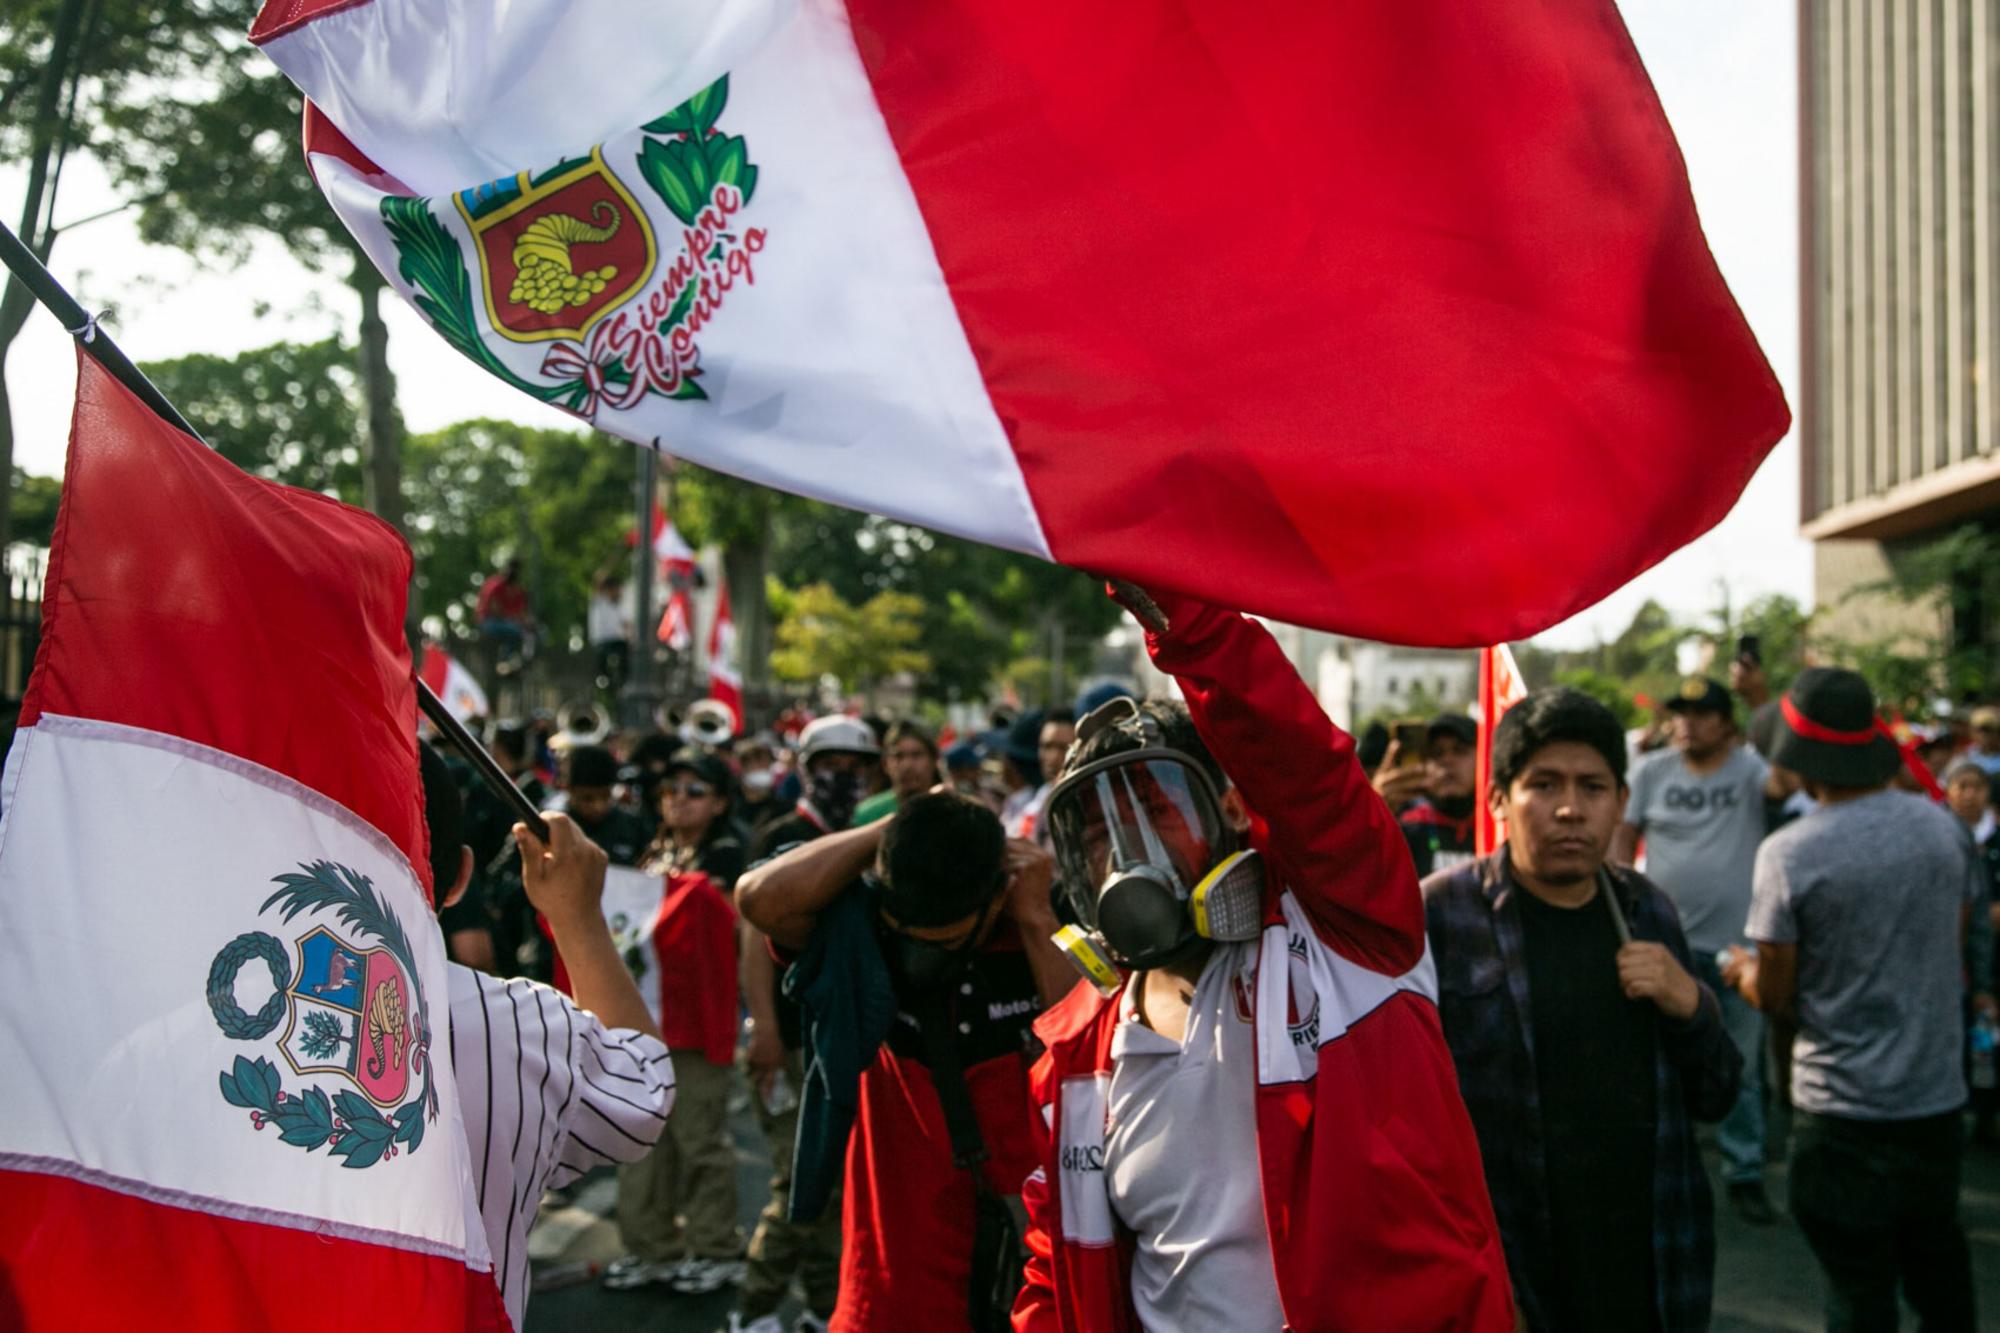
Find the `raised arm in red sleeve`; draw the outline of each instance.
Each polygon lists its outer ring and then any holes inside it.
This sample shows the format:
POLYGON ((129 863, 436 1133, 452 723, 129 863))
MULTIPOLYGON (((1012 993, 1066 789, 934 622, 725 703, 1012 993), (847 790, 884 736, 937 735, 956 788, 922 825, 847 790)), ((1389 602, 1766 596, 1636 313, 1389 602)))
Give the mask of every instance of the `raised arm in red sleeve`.
POLYGON ((1418 964, 1424 948, 1424 913, 1412 861, 1396 821, 1362 772, 1352 738, 1333 724, 1266 629, 1238 614, 1170 594, 1155 598, 1169 625, 1164 635, 1148 629, 1147 644, 1156 667, 1177 677, 1201 736, 1251 809, 1268 827, 1266 852, 1329 946, 1356 963, 1397 976, 1418 964))

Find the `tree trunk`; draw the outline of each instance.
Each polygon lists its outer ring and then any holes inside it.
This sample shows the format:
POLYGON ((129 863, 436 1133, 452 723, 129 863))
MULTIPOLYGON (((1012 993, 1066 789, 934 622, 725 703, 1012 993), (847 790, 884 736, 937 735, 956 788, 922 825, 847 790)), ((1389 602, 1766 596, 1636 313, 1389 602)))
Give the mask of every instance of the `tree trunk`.
MULTIPOLYGON (((60 120, 62 86, 70 78, 77 37, 85 7, 84 0, 65 0, 54 21, 50 50, 35 93, 27 189, 17 235, 45 264, 55 240, 54 226, 43 224, 44 216, 53 218, 50 171, 57 144, 66 140, 60 120)), ((11 538, 12 479, 14 446, 10 398, 4 387, 5 362, 35 303, 26 286, 9 273, 0 302, 0 483, 0 554, 11 538)))
POLYGON ((395 407, 395 387, 387 356, 388 335, 378 307, 384 284, 370 261, 357 251, 350 281, 360 298, 359 367, 365 403, 364 500, 365 506, 400 530, 404 527, 404 503, 401 484, 402 426, 395 407))

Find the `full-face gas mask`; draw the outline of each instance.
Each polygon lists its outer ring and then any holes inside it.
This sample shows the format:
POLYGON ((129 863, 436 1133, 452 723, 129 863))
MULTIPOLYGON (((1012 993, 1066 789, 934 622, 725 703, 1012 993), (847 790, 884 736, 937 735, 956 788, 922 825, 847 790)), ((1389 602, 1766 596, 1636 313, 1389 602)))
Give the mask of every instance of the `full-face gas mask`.
POLYGON ((1158 725, 1129 699, 1113 699, 1078 724, 1078 745, 1109 727, 1127 731, 1140 746, 1088 763, 1063 777, 1051 791, 1045 807, 1065 894, 1077 923, 1056 938, 1074 963, 1104 989, 1119 984, 1113 964, 1134 969, 1155 968, 1181 957, 1201 939, 1235 941, 1254 939, 1262 927, 1263 870, 1255 852, 1239 849, 1210 777, 1189 756, 1166 746, 1158 725))

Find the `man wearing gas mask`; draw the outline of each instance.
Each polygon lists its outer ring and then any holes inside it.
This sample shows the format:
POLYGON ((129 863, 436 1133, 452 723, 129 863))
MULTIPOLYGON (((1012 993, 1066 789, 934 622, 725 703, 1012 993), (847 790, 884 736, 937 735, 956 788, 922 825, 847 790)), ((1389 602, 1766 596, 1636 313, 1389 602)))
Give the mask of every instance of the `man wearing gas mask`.
POLYGON ((1085 718, 1047 805, 1062 882, 1077 923, 1061 932, 1062 946, 1098 986, 1077 988, 1036 1024, 1047 1049, 1031 1075, 1042 1161, 1024 1189, 1031 1257, 1013 1321, 1020 1333, 1227 1328, 1238 1330, 1512 1329, 1508 1276, 1474 1138, 1439 1022, 1421 898, 1402 833, 1355 758, 1353 739, 1332 725, 1265 629, 1234 613, 1116 583, 1111 591, 1141 621, 1155 665, 1177 678, 1187 704, 1112 702, 1085 718))
POLYGON ((737 903, 744 918, 765 932, 792 967, 785 988, 805 1001, 809 1061, 792 1198, 795 1210, 818 1208, 844 1163, 844 1237, 839 1302, 829 1325, 834 1330, 905 1328, 976 1333, 1005 1328, 1023 1265, 1014 1197, 1036 1160, 1027 1080, 1034 1018, 1076 982, 1053 941, 1052 858, 1028 841, 1004 839, 999 819, 986 805, 941 789, 910 799, 889 819, 812 841, 753 868, 738 882, 737 903))

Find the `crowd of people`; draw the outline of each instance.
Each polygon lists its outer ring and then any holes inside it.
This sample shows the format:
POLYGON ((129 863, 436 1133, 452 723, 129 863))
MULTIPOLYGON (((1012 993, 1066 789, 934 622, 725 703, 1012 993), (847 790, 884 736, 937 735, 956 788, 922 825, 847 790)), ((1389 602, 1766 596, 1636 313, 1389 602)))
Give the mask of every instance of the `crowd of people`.
POLYGON ((1780 1225, 1766 1179, 1774 1155, 1789 1154, 1788 1210, 1825 1271, 1829 1329, 1892 1329, 1902 1299, 1934 1330, 1975 1327, 1969 1248, 1957 1214, 1963 1142, 1995 1140, 1993 933, 2000 711, 1898 741, 1857 674, 1811 667, 1774 698, 1752 644, 1721 679, 1690 678, 1641 733, 1575 689, 1535 691, 1500 718, 1482 776, 1478 723, 1457 712, 1352 738, 1333 725, 1264 629, 1235 613, 1116 585, 1177 699, 1100 686, 1068 708, 995 717, 988 732, 943 737, 912 720, 827 715, 716 744, 665 732, 566 744, 550 720, 492 727, 491 752, 551 821, 546 844, 461 769, 454 793, 430 801, 445 935, 454 962, 453 1035, 488 1228, 516 1326, 528 1292, 524 1232, 543 1191, 615 1161, 621 1257, 600 1276, 610 1290, 737 1291, 729 1329, 776 1333, 788 1294, 804 1304, 795 1328, 1700 1330, 1709 1326, 1717 1245, 1711 1170, 1744 1224, 1780 1225), (743 1236, 727 1124, 732 1095, 747 1099, 772 1154, 769 1201, 743 1236), (658 879, 658 910, 618 937, 595 904, 610 865, 658 879), (1480 779, 1505 842, 1476 854, 1480 779), (560 1019, 569 1065, 545 1037, 560 1019))

